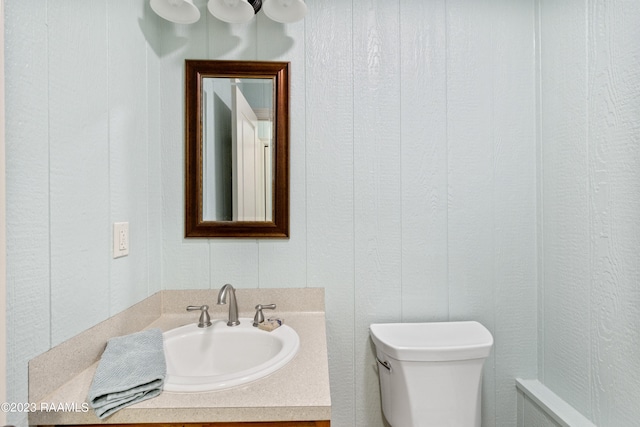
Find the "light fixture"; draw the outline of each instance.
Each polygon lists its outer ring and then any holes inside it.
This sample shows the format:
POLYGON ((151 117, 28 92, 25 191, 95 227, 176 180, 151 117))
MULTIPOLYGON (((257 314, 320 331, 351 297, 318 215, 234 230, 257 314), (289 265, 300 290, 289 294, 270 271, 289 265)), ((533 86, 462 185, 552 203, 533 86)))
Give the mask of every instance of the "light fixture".
POLYGON ((260 9, 262 5, 262 0, 209 0, 207 7, 210 13, 217 18, 228 23, 242 23, 249 22, 260 9))
POLYGON ((200 16, 200 12, 197 7, 193 4, 193 0, 150 0, 150 5, 156 14, 165 19, 172 22, 182 24, 190 24, 199 20, 200 16))
POLYGON ((303 0, 265 0, 263 10, 266 16, 275 21, 282 23, 291 23, 303 19, 307 11, 307 7, 303 0))
MULTIPOLYGON (((307 6, 303 0, 208 0, 207 8, 213 16, 225 22, 232 23, 245 23, 250 21, 262 8, 266 16, 275 21, 282 23, 291 23, 303 19, 307 12, 307 6)), ((193 0, 150 0, 150 6, 156 14, 169 21, 180 24, 192 24, 199 20, 200 14, 198 7, 194 5, 193 0)))

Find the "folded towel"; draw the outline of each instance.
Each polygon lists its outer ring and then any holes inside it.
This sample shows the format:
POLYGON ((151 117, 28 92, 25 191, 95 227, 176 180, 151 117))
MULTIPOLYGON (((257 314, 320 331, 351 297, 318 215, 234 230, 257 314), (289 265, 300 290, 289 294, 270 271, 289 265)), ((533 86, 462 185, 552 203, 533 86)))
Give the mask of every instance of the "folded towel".
POLYGON ((97 367, 88 396, 89 402, 98 417, 102 419, 125 407, 156 396, 161 393, 166 373, 166 366, 163 347, 163 338, 161 330, 156 328, 128 335, 110 339, 97 367))

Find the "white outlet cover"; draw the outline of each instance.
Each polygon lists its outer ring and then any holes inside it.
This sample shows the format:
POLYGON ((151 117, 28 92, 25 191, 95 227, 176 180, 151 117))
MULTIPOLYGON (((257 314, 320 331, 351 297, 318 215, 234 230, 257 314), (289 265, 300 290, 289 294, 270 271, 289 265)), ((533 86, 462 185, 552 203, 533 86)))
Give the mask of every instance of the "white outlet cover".
POLYGON ((129 226, 128 222, 118 222, 113 224, 113 258, 117 258, 129 255, 129 226))

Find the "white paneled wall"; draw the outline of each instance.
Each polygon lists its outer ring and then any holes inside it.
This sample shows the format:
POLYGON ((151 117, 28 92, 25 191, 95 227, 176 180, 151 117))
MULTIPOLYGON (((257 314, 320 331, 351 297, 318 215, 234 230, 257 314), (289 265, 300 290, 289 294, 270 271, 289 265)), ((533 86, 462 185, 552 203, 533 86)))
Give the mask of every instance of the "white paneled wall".
MULTIPOLYGON (((5 133, 5 99, 4 83, 5 79, 4 66, 4 49, 0 54, 0 153, 0 169, 2 174, 0 177, 0 271, 6 271, 6 204, 5 133)), ((0 400, 6 402, 7 400, 7 383, 6 379, 7 357, 7 352, 6 327, 0 330, 0 400)), ((0 319, 6 319, 7 308, 6 303, 6 276, 4 273, 0 278, 0 319)), ((0 2, 0 44, 4 45, 4 2, 0 2)), ((0 415, 0 424, 6 424, 6 412, 0 415)))
POLYGON ((47 9, 47 62, 49 70, 47 85, 48 89, 48 122, 45 154, 48 155, 48 166, 42 171, 48 176, 49 228, 48 244, 50 252, 49 268, 51 296, 50 307, 52 344, 61 342, 79 332, 87 325, 95 324, 109 315, 109 283, 110 260, 104 253, 111 241, 109 222, 110 216, 110 154, 109 133, 110 107, 108 103, 109 93, 107 7, 107 2, 89 1, 76 5, 68 1, 47 9), (70 25, 69 16, 75 16, 70 25), (78 286, 84 282, 91 286, 78 286))
MULTIPOLYGON (((380 424, 379 395, 370 391, 377 390, 377 377, 374 373, 373 353, 367 331, 368 325, 374 322, 398 321, 402 313, 401 298, 401 222, 402 218, 401 179, 401 126, 400 93, 399 1, 376 1, 354 2, 353 38, 353 169, 354 260, 353 264, 355 307, 354 329, 355 359, 355 420, 359 426, 380 424)), ((334 378, 333 384, 339 384, 334 378)))
POLYGON ((640 3, 635 1, 580 0, 567 2, 538 0, 539 15, 538 36, 540 43, 540 111, 539 120, 542 162, 540 166, 542 239, 544 273, 541 277, 540 323, 541 335, 539 361, 541 382, 599 426, 634 426, 640 418, 640 359, 637 352, 640 346, 640 269, 638 250, 640 246, 640 119, 640 26, 640 3))
MULTIPOLYGON (((364 366, 355 360, 355 308, 358 303, 354 298, 354 202, 354 99, 352 66, 353 62, 353 28, 352 24, 353 6, 350 2, 333 1, 321 7, 309 1, 310 11, 304 23, 306 52, 305 73, 307 82, 306 93, 306 118, 304 123, 292 123, 292 127, 305 125, 304 139, 306 148, 305 169, 302 175, 306 181, 305 200, 292 199, 292 204, 303 203, 306 211, 307 285, 325 287, 328 336, 330 363, 332 410, 332 422, 338 425, 354 424, 357 404, 355 390, 355 366, 364 366)), ((293 146, 301 143, 291 140, 293 146)), ((300 76, 293 75, 294 82, 300 76)))
MULTIPOLYGON (((25 7, 17 2, 5 2, 6 167, 7 181, 7 323, 7 401, 24 401, 27 397, 27 363, 29 359, 49 349, 51 344, 50 312, 49 229, 50 210, 49 204, 48 81, 46 7, 25 7)), ((26 414, 8 414, 7 422, 26 424, 26 414)))
MULTIPOLYGON (((245 25, 228 25, 209 16, 204 0, 197 1, 203 18, 193 26, 173 25, 154 16, 145 0, 5 2, 7 204, 7 400, 27 401, 27 360, 162 288, 218 288, 227 281, 239 287, 325 286, 334 426, 382 426, 377 379, 368 329, 370 322, 478 319, 494 333, 495 347, 485 367, 483 390, 483 426, 513 426, 518 418, 514 378, 538 378, 550 389, 600 426, 631 426, 638 421, 640 315, 637 213, 640 209, 640 100, 639 95, 640 3, 632 0, 350 0, 308 0, 309 14, 300 23, 281 25, 262 16, 245 25), (184 184, 183 69, 186 58, 291 60, 291 238, 287 240, 184 240, 183 235, 184 184), (131 251, 128 258, 110 258, 112 222, 130 221, 131 251)), ((530 404, 522 413, 530 413, 533 425, 546 425, 549 417, 530 404)), ((10 414, 7 422, 25 425, 25 414, 10 414)))
POLYGON ((517 408, 514 377, 536 377, 536 183, 534 1, 364 1, 308 1, 309 13, 303 22, 280 26, 262 16, 246 25, 226 25, 209 16, 201 3, 202 20, 189 28, 162 22, 161 32, 163 228, 163 287, 168 288, 217 288, 228 282, 241 287, 325 286, 326 290, 328 337, 333 405, 333 426, 382 426, 377 378, 367 326, 372 322, 465 319, 478 319, 493 331, 497 344, 486 366, 483 394, 484 425, 515 425, 517 408), (292 63, 291 101, 292 229, 290 240, 184 240, 183 235, 183 125, 182 84, 184 58, 286 60, 292 63))
MULTIPOLYGON (((159 121, 159 60, 157 55, 158 19, 143 2, 123 0, 57 1, 37 2, 5 1, 7 205, 7 332, 8 342, 7 397, 9 402, 27 402, 27 360, 137 302, 160 289, 161 215, 159 121), (130 256, 112 260, 112 224, 116 221, 128 221, 130 225, 130 256)), ((11 413, 7 422, 26 426, 26 414, 11 413)))
MULTIPOLYGON (((574 154, 585 155, 580 138, 587 130, 605 146, 612 128, 604 113, 586 129, 582 111, 600 112, 606 105, 583 106, 580 77, 556 88, 555 74, 577 66, 605 70, 607 62, 591 63, 597 48, 586 57, 567 41, 541 53, 542 63, 563 59, 573 66, 552 65, 541 75, 543 100, 536 103, 535 17, 540 18, 540 27, 559 31, 570 6, 560 10, 533 0, 306 1, 310 12, 303 22, 282 26, 262 16, 246 25, 227 25, 211 17, 200 0, 202 19, 193 26, 172 25, 154 16, 144 1, 7 2, 7 163, 9 400, 26 400, 26 360, 136 302, 160 288, 218 288, 227 281, 239 287, 325 286, 333 405, 333 426, 383 426, 368 326, 371 322, 464 319, 479 319, 493 332, 496 346, 485 367, 483 391, 484 425, 513 426, 516 420, 515 377, 535 378, 537 374, 536 106, 544 104, 540 136, 543 146, 544 227, 555 225, 568 237, 590 246, 590 234, 579 227, 584 221, 583 208, 594 210, 579 177, 601 170, 590 148, 591 163, 564 165, 574 154), (291 239, 285 240, 184 240, 183 235, 184 178, 183 71, 185 58, 285 60, 292 62, 291 101, 291 239), (130 221, 132 254, 125 259, 111 260, 111 223, 130 221), (544 93, 566 93, 573 108, 553 108, 544 93), (565 147, 549 143, 557 128, 576 140, 565 147)), ((587 297, 576 290, 545 287, 540 351, 546 378, 572 377, 567 395, 589 400, 581 382, 585 372, 567 366, 556 344, 581 342, 581 308, 592 299, 606 299, 608 287, 592 287, 587 297), (576 314, 564 323, 564 298, 573 298, 567 308, 576 314)), ((545 252, 545 279, 562 275, 566 265, 595 263, 565 250, 563 240, 549 237, 550 252, 545 252)), ((597 349, 584 343, 585 351, 619 357, 602 343, 597 349)), ((561 31, 582 33, 585 23, 577 18, 561 31)), ((600 87, 632 86, 614 71, 609 85, 600 87)), ((633 234, 625 237, 623 257, 629 265, 633 234)), ((631 132, 630 110, 622 108, 618 116, 631 132)), ((609 8, 589 3, 591 12, 608 17, 609 8)), ((597 381, 617 382, 617 372, 608 372, 597 381)), ((630 182, 630 168, 622 167, 620 181, 630 182)), ((627 325, 633 322, 633 311, 624 305, 627 325)), ((633 301, 629 277, 624 277, 627 293, 633 301)), ((616 98, 633 96, 629 90, 616 92, 616 98)), ((623 333, 633 344, 636 338, 628 328, 623 333)), ((596 400, 606 393, 592 389, 596 400)))
MULTIPOLYGON (((51 344, 50 314, 49 229, 49 194, 48 91, 46 5, 25 7, 20 2, 5 2, 5 96, 6 138, 7 268, 7 400, 18 402, 27 400, 27 363, 29 359, 49 349, 51 344)), ((26 425, 26 414, 8 414, 6 422, 26 425)))

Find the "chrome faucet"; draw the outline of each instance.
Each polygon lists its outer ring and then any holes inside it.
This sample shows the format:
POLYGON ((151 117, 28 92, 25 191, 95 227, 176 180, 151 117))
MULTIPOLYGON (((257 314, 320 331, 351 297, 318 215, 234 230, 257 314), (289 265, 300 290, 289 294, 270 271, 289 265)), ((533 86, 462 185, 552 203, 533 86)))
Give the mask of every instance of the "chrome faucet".
POLYGON ((219 291, 217 304, 222 305, 229 304, 229 312, 227 326, 235 326, 239 325, 237 303, 234 287, 230 284, 225 284, 219 291))

